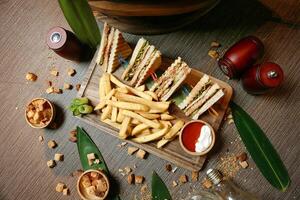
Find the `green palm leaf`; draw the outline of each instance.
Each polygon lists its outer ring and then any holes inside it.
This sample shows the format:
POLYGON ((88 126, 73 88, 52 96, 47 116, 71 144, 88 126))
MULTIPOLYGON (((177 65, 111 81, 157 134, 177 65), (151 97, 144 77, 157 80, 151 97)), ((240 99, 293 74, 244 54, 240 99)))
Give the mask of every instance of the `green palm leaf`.
POLYGON ((275 149, 262 130, 252 118, 239 106, 233 102, 231 102, 230 105, 235 124, 239 133, 241 138, 245 145, 252 158, 263 175, 269 182, 273 186, 279 190, 284 191, 287 189, 291 182, 287 170, 275 149))
POLYGON ((162 180, 157 174, 155 171, 153 171, 152 176, 152 180, 151 184, 152 190, 152 199, 155 200, 170 200, 172 199, 167 187, 166 186, 162 180))

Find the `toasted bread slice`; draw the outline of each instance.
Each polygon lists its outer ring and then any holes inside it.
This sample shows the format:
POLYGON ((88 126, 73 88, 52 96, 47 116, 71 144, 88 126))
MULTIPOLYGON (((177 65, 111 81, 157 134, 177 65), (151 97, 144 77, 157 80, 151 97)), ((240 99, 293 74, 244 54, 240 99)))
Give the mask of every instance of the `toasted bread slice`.
POLYGON ((201 115, 206 111, 218 101, 224 96, 224 93, 222 89, 220 90, 219 90, 207 101, 205 103, 192 117, 192 119, 197 120, 200 116, 201 115))
POLYGON ((121 32, 117 29, 116 29, 114 33, 114 36, 110 54, 107 68, 107 72, 110 73, 114 72, 120 64, 119 57, 120 56, 124 59, 128 58, 132 52, 132 50, 129 45, 124 39, 121 32))
POLYGON ((201 95, 202 91, 204 88, 209 82, 209 76, 205 74, 204 75, 195 86, 196 87, 193 87, 188 96, 180 103, 178 107, 181 109, 183 109, 187 107, 198 95, 201 95))
POLYGON ((123 73, 121 77, 124 80, 130 81, 132 78, 133 77, 135 68, 139 65, 141 57, 143 57, 143 56, 145 52, 144 52, 147 48, 148 47, 148 43, 144 38, 140 38, 132 54, 132 56, 126 69, 123 73))

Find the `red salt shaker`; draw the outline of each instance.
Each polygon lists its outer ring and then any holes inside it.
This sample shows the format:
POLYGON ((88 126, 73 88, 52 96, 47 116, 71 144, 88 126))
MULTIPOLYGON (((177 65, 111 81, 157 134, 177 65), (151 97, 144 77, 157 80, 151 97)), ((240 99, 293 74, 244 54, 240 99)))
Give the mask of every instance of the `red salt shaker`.
POLYGON ((47 35, 47 39, 46 39, 48 47, 54 51, 56 53, 62 57, 63 57, 69 60, 77 61, 81 61, 88 60, 90 49, 86 45, 82 44, 79 40, 72 32, 65 29, 61 27, 54 27, 48 31, 47 35))
POLYGON ((271 89, 278 87, 282 82, 284 78, 284 74, 283 71, 279 65, 275 63, 269 62, 267 62, 263 64, 258 64, 252 67, 243 74, 242 79, 242 85, 245 91, 251 94, 262 94, 267 92, 271 89))
POLYGON ((263 55, 264 51, 264 46, 260 39, 254 36, 249 36, 242 39, 236 43, 226 51, 224 55, 218 62, 220 68, 223 72, 226 75, 230 78, 239 78, 244 71, 250 67, 263 55))

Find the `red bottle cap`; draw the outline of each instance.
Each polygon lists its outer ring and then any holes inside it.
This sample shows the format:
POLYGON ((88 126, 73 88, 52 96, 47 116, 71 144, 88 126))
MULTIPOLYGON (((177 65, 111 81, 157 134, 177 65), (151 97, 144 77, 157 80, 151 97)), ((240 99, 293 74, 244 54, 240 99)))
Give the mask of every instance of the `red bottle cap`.
POLYGON ((283 81, 284 77, 284 73, 282 69, 278 64, 270 62, 266 62, 259 67, 258 74, 257 72, 259 82, 265 87, 268 88, 274 88, 279 86, 283 81))
POLYGON ((55 27, 51 29, 50 29, 47 35, 47 44, 49 48, 55 51, 60 49, 66 44, 67 38, 67 34, 66 30, 60 27, 55 27))

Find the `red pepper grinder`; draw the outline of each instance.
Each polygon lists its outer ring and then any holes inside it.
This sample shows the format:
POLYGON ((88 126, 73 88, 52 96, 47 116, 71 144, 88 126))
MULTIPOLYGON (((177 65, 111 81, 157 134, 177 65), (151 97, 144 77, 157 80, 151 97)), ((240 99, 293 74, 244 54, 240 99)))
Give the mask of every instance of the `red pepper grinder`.
POLYGON ((243 72, 247 70, 249 68, 260 58, 261 58, 264 52, 264 46, 260 39, 254 36, 249 36, 242 39, 236 43, 226 51, 224 55, 218 62, 219 66, 223 73, 229 77, 230 78, 239 78, 243 72))
POLYGON ((90 48, 80 42, 78 38, 71 32, 61 27, 52 27, 54 28, 50 29, 47 35, 47 44, 49 48, 62 57, 63 57, 69 60, 78 61, 82 61, 87 60, 90 58, 91 50, 90 48))
POLYGON ((277 87, 283 82, 284 76, 283 70, 281 68, 278 64, 270 62, 267 62, 263 64, 258 64, 254 66, 245 72, 242 77, 242 85, 245 91, 251 94, 262 94, 268 92, 269 90, 277 87))

